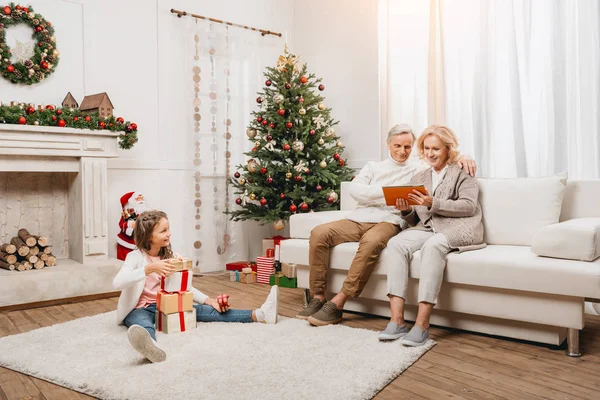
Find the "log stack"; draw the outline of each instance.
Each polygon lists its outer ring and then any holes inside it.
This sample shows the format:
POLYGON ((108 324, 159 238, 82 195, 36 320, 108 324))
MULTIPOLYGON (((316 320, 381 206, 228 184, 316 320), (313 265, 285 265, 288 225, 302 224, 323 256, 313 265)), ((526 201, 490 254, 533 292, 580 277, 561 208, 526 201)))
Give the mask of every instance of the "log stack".
POLYGON ((51 267, 56 265, 56 258, 52 253, 52 247, 49 245, 47 237, 34 235, 30 234, 27 229, 23 228, 18 230, 17 236, 13 237, 10 242, 0 245, 0 268, 12 271, 23 271, 33 269, 41 269, 45 267, 51 267))

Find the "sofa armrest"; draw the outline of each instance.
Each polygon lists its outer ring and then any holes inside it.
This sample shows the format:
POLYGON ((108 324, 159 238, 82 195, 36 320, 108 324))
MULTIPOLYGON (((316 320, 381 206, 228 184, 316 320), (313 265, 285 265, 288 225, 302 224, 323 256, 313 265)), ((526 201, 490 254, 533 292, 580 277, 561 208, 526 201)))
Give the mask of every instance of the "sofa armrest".
POLYGON ((326 211, 314 212, 303 214, 295 214, 291 216, 289 221, 290 231, 290 237, 297 239, 309 239, 311 230, 318 225, 329 222, 345 219, 353 210, 337 210, 335 211, 326 211))
POLYGON ((578 218, 547 226, 540 230, 534 239, 531 249, 538 256, 584 261, 593 261, 600 256, 600 218, 578 218))

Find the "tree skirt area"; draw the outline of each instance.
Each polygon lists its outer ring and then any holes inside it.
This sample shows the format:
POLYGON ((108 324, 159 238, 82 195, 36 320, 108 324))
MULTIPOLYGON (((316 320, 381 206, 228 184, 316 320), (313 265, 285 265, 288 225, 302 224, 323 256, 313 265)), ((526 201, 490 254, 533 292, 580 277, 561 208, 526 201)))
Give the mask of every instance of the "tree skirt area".
POLYGON ((197 328, 178 334, 158 334, 158 342, 168 355, 165 362, 153 364, 142 358, 127 342, 126 327, 116 325, 115 311, 34 330, 26 333, 0 338, 0 365, 101 399, 284 399, 369 399, 410 366, 435 344, 431 340, 424 346, 417 348, 404 347, 398 341, 384 343, 377 340, 378 332, 339 325, 312 328, 306 321, 294 319, 281 319, 277 325, 229 323, 198 323, 197 328))

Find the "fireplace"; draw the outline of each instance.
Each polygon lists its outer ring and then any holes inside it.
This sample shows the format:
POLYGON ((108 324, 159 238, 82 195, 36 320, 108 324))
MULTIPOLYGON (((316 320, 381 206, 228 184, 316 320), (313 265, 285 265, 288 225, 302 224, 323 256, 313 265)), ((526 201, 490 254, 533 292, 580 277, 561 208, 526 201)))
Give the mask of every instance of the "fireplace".
POLYGON ((117 133, 66 128, 0 124, 0 242, 8 242, 21 226, 33 233, 48 237, 58 258, 56 267, 18 272, 0 269, 0 307, 103 293, 112 292, 111 282, 120 265, 120 261, 108 257, 107 200, 107 159, 117 157, 117 133))

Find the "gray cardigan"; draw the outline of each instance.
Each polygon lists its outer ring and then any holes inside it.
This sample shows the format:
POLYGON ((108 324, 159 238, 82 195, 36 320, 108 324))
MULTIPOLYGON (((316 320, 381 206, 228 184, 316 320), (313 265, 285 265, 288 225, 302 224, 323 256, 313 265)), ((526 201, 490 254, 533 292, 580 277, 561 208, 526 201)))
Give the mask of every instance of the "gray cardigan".
MULTIPOLYGON (((437 233, 443 233, 447 238, 450 246, 461 251, 472 250, 485 247, 483 236, 482 211, 478 202, 479 188, 476 178, 472 177, 456 164, 449 164, 445 175, 433 194, 433 203, 431 207, 421 206, 413 206, 408 214, 403 212, 402 216, 412 228, 408 229, 428 230, 432 228, 437 233)), ((431 196, 432 184, 431 167, 413 176, 411 183, 424 185, 431 196)))

